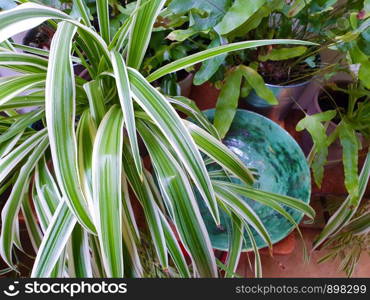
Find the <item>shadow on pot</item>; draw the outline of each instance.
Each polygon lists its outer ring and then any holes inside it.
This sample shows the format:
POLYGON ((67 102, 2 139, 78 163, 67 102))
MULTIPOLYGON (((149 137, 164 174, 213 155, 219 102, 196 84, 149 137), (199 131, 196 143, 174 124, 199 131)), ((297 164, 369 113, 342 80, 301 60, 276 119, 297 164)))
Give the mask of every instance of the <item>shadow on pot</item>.
POLYGON ((299 100, 304 91, 307 87, 311 81, 306 81, 298 84, 284 86, 268 84, 265 85, 273 92, 279 103, 280 104, 275 105, 271 105, 267 103, 264 99, 258 96, 254 90, 245 98, 241 100, 245 103, 247 109, 258 113, 268 117, 273 120, 278 121, 284 120, 288 113, 292 108, 299 100))

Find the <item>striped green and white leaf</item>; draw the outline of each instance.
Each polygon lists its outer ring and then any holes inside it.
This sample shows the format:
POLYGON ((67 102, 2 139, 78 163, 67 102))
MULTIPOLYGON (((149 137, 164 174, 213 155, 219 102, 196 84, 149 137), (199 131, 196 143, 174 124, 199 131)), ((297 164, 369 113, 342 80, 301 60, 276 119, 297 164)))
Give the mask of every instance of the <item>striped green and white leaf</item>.
POLYGON ((351 219, 357 211, 360 204, 361 200, 364 195, 367 186, 370 179, 370 152, 369 152, 364 163, 361 173, 359 177, 359 187, 358 196, 349 195, 346 199, 333 215, 329 219, 324 229, 319 234, 314 242, 313 250, 317 248, 324 243, 327 238, 333 235, 338 232, 351 221, 351 219))
POLYGON ((129 68, 129 75, 133 97, 157 125, 168 140, 179 157, 187 171, 195 183, 197 188, 201 194, 217 225, 220 223, 218 210, 213 189, 205 166, 201 156, 194 142, 182 121, 176 112, 164 97, 154 88, 148 83, 142 75, 135 70, 129 68))
POLYGON ((125 63, 121 54, 115 51, 116 52, 111 52, 112 58, 112 63, 119 97, 121 106, 123 113, 125 126, 127 131, 134 160, 138 173, 142 175, 142 169, 141 160, 136 133, 135 117, 134 112, 133 102, 131 94, 130 84, 128 75, 125 63))
MULTIPOLYGON (((145 176, 141 178, 135 167, 133 156, 126 140, 124 146, 123 165, 126 176, 133 190, 143 209, 146 221, 147 222, 157 256, 160 263, 165 270, 168 266, 168 260, 166 246, 163 229, 161 224, 158 211, 156 207, 155 197, 151 191, 150 186, 145 176)), ((132 227, 132 231, 136 231, 136 229, 132 227)))
POLYGON ((7 131, 3 132, 0 136, 0 144, 5 143, 3 142, 7 141, 20 133, 22 133, 29 125, 34 123, 42 118, 44 114, 44 110, 36 110, 22 115, 18 115, 19 118, 14 121, 7 131))
POLYGON ((5 104, 14 97, 32 88, 43 88, 45 81, 45 74, 29 74, 31 75, 14 76, 1 78, 0 83, 1 83, 0 98, 0 106, 5 104))
POLYGON ((13 97, 5 103, 1 105, 0 106, 0 110, 15 109, 29 107, 40 106, 44 106, 45 100, 45 96, 43 95, 37 95, 40 93, 35 93, 35 94, 13 97))
POLYGON ((47 131, 45 129, 34 134, 4 157, 0 159, 0 183, 2 183, 5 178, 11 173, 20 161, 26 157, 29 153, 33 151, 36 146, 45 138, 47 131))
POLYGON ((36 278, 49 277, 61 256, 74 228, 77 221, 73 214, 66 203, 63 199, 59 204, 56 210, 45 234, 35 260, 31 275, 32 278, 36 278))
POLYGON ((219 134, 215 127, 213 125, 202 112, 197 106, 195 102, 192 100, 185 97, 179 96, 175 97, 167 98, 174 107, 175 109, 180 111, 184 113, 189 117, 194 120, 196 124, 198 124, 210 134, 219 140, 220 139, 219 134))
POLYGON ((256 231, 266 243, 271 248, 272 244, 269 234, 266 229, 262 222, 258 216, 248 204, 236 195, 231 192, 227 188, 223 188, 222 186, 215 184, 215 190, 219 199, 227 206, 232 210, 234 214, 241 218, 255 229, 256 231))
POLYGON ((66 19, 71 18, 66 14, 56 9, 33 3, 24 3, 12 9, 0 12, 0 43, 15 35, 18 33, 25 31, 37 26, 51 18, 66 19))
POLYGON ((93 150, 92 170, 94 217, 100 244, 105 270, 108 277, 124 277, 124 267, 122 247, 122 235, 116 233, 120 233, 122 228, 122 186, 121 182, 122 170, 122 159, 123 137, 122 133, 123 127, 123 119, 122 112, 118 106, 113 106, 108 112, 104 118, 98 129, 93 150))
POLYGON ((109 16, 109 11, 108 0, 97 0, 96 3, 98 20, 100 32, 100 34, 104 41, 108 44, 109 44, 110 40, 110 30, 109 25, 110 27, 109 16))
POLYGON ((21 72, 40 73, 46 73, 48 63, 47 59, 39 57, 34 55, 14 52, 0 52, 0 66, 11 68, 17 70, 21 72))
POLYGON ((232 272, 226 272, 225 275, 226 278, 234 277, 234 273, 235 273, 239 262, 240 256, 242 249, 244 238, 244 231, 243 222, 237 217, 233 214, 232 217, 232 230, 229 242, 229 249, 227 257, 226 262, 227 269, 231 271, 232 272))
POLYGON ((83 227, 78 224, 76 224, 73 230, 68 246, 68 261, 69 273, 71 277, 76 278, 91 278, 92 276, 91 256, 88 241, 88 235, 87 231, 83 229, 83 227))
POLYGON ((85 37, 89 37, 90 39, 85 39, 86 45, 90 47, 95 47, 100 53, 103 56, 109 61, 109 54, 107 45, 99 34, 94 30, 73 19, 72 17, 58 10, 46 6, 33 3, 24 3, 12 9, 0 12, 0 43, 6 40, 10 37, 22 32, 33 28, 50 19, 54 19, 66 21, 81 29, 79 34, 85 34, 85 37))
POLYGON ((38 145, 34 148, 32 153, 20 170, 19 174, 13 187, 11 193, 2 210, 1 216, 2 222, 0 241, 0 255, 9 267, 15 268, 12 261, 13 232, 15 224, 22 202, 24 195, 28 188, 27 182, 32 171, 41 157, 44 153, 48 146, 48 139, 45 137, 40 140, 38 145))
POLYGON ((74 120, 75 118, 75 84, 71 58, 72 39, 75 34, 76 29, 73 25, 63 22, 58 25, 58 28, 53 38, 51 46, 45 93, 45 103, 46 119, 51 151, 57 180, 59 185, 62 190, 63 197, 82 225, 91 232, 95 232, 95 227, 89 212, 86 199, 80 188, 80 181, 78 169, 77 150, 77 146, 74 120))
POLYGON ((189 130, 192 137, 199 148, 203 152, 213 159, 219 164, 232 173, 238 177, 244 182, 249 185, 253 184, 254 180, 252 173, 238 157, 230 150, 218 140, 196 125, 188 121, 184 120, 186 125, 189 130))
POLYGON ((174 233, 168 222, 165 217, 161 212, 159 212, 166 240, 166 245, 167 243, 168 250, 176 266, 176 267, 182 278, 190 278, 191 276, 186 260, 180 246, 174 233))
POLYGON ((145 54, 149 43, 153 27, 159 13, 167 0, 137 0, 137 8, 138 10, 134 17, 130 33, 128 48, 127 59, 127 65, 135 69, 139 69, 143 60, 145 54), (144 6, 141 8, 139 7, 144 6))
POLYGON ((192 257, 197 271, 201 277, 217 277, 216 264, 209 238, 194 195, 189 180, 177 161, 167 149, 168 147, 161 142, 157 136, 152 135, 146 126, 140 121, 138 124, 138 130, 146 145, 150 154, 162 192, 171 202, 173 209, 174 217, 174 221, 182 242, 192 257))
POLYGON ((303 213, 312 219, 315 217, 315 212, 313 208, 306 203, 298 199, 289 196, 276 194, 274 193, 258 190, 254 188, 249 187, 223 181, 218 181, 214 180, 213 183, 222 187, 224 187, 232 190, 236 193, 247 197, 259 202, 273 202, 286 205, 290 207, 295 209, 300 212, 303 213))

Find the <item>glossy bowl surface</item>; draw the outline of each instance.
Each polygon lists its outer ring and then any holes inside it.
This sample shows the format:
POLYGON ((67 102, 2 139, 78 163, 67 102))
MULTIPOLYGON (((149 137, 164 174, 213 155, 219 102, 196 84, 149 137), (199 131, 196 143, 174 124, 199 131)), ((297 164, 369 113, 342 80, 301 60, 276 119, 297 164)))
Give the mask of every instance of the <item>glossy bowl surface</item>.
MULTIPOLYGON (((310 171, 304 155, 300 147, 288 132, 272 121, 258 114, 245 110, 238 110, 230 129, 223 143, 230 149, 249 167, 258 170, 259 177, 255 184, 258 189, 294 197, 306 203, 310 202, 311 184, 310 171)), ((261 219, 270 235, 273 244, 283 239, 294 229, 294 225, 273 209, 245 197, 243 199, 251 206, 261 219)), ((214 248, 227 251, 229 243, 229 229, 231 225, 229 218, 225 213, 221 211, 221 229, 216 227, 211 216, 199 195, 197 195, 199 206, 214 248)), ((301 221, 303 214, 291 208, 283 206, 286 211, 292 216, 297 223, 301 221)), ((252 229, 258 248, 262 248, 268 246, 252 227, 252 229)), ((251 250, 252 246, 246 233, 243 251, 251 250)), ((203 111, 209 119, 213 121, 214 110, 203 111)), ((217 166, 209 165, 208 169, 217 169, 217 166)))

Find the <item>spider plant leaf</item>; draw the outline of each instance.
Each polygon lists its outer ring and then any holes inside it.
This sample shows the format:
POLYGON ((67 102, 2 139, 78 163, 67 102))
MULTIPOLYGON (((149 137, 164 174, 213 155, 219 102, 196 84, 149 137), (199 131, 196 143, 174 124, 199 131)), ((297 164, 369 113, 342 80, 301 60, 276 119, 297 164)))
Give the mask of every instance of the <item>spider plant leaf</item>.
MULTIPOLYGON (((32 54, 46 58, 49 56, 49 51, 44 49, 40 49, 35 47, 27 46, 22 44, 18 44, 13 42, 11 45, 17 50, 19 50, 23 52, 32 54)), ((73 57, 75 63, 80 63, 82 62, 78 59, 80 58, 73 57)))
POLYGON ((122 227, 123 245, 123 250, 125 254, 124 259, 125 257, 125 272, 126 276, 137 278, 138 277, 143 277, 144 271, 141 261, 139 252, 137 247, 140 243, 140 236, 131 204, 127 180, 123 179, 123 203, 122 227))
POLYGON ((92 17, 91 15, 88 7, 86 2, 83 0, 75 0, 74 3, 75 4, 74 7, 81 17, 83 21, 86 26, 91 27, 92 25, 90 21, 91 19, 92 21, 92 17))
POLYGON ((0 66, 13 67, 17 70, 21 71, 23 70, 27 72, 42 73, 46 73, 48 62, 45 58, 42 58, 34 55, 22 53, 12 52, 0 52, 0 66), (32 68, 26 68, 30 66, 32 68))
POLYGON ((26 3, 19 5, 14 8, 0 12, 0 43, 15 35, 18 33, 28 30, 37 26, 41 24, 51 18, 64 19, 69 19, 70 17, 66 14, 56 9, 33 3, 26 3))
POLYGON ((153 27, 158 15, 166 1, 167 0, 137 0, 137 7, 138 11, 134 16, 130 33, 127 56, 127 65, 132 68, 139 69, 141 65, 149 43, 153 27))
POLYGON ((49 170, 45 159, 40 160, 35 170, 35 196, 37 196, 37 201, 34 201, 35 206, 41 220, 40 224, 44 232, 45 232, 53 216, 58 205, 61 201, 61 196, 57 186, 52 175, 49 170))
POLYGON ((189 117, 193 119, 198 124, 201 126, 209 133, 217 139, 220 140, 220 138, 217 130, 197 106, 195 102, 192 100, 185 97, 180 96, 176 96, 176 97, 167 98, 174 107, 175 109, 180 111, 184 113, 189 117))
POLYGON ((298 225, 292 216, 280 205, 279 201, 274 201, 278 199, 270 198, 267 194, 266 197, 251 197, 249 193, 245 193, 244 194, 243 189, 239 190, 239 187, 244 188, 239 185, 223 185, 224 181, 217 181, 216 185, 217 184, 221 187, 229 189, 231 193, 235 193, 244 196, 248 197, 258 202, 271 208, 280 214, 287 219, 290 223, 294 225, 296 229, 303 244, 303 257, 306 261, 308 256, 307 252, 307 248, 301 231, 298 225))
POLYGON ((128 36, 130 32, 131 26, 133 19, 133 15, 131 14, 129 18, 126 20, 124 22, 118 30, 114 36, 108 48, 110 50, 114 50, 119 52, 123 49, 128 36))
POLYGON ((7 131, 3 132, 0 136, 0 144, 1 144, 17 135, 25 130, 29 125, 34 123, 39 120, 44 116, 44 111, 42 110, 38 110, 22 115, 22 117, 18 119, 11 125, 7 131))
POLYGON ((132 188, 136 196, 143 208, 146 221, 148 225, 149 229, 159 261, 163 268, 168 268, 168 260, 166 246, 163 229, 159 217, 158 210, 156 209, 154 196, 150 188, 150 186, 145 176, 141 178, 139 174, 136 170, 131 150, 128 146, 127 142, 125 142, 124 147, 123 164, 125 173, 132 188))
POLYGON ((53 163, 58 184, 62 191, 63 196, 81 224, 89 231, 95 232, 95 227, 90 216, 85 197, 82 192, 78 170, 77 147, 75 128, 75 86, 73 69, 71 59, 71 44, 76 28, 74 25, 64 22, 60 22, 53 38, 51 46, 45 93, 45 104, 46 120, 53 163))
MULTIPOLYGON (((50 19, 55 19, 69 22, 80 29, 80 32, 85 34, 91 39, 86 39, 86 45, 90 47, 97 47, 101 54, 109 62, 109 55, 108 48, 106 44, 99 34, 98 34, 92 29, 75 20, 70 16, 56 9, 33 3, 24 3, 12 9, 0 12, 0 43, 6 40, 10 37, 22 32, 33 28, 50 19)), ((47 52, 41 51, 43 53, 47 52)))
POLYGON ((191 275, 182 250, 176 237, 173 231, 165 217, 162 212, 159 212, 160 217, 166 240, 166 243, 170 254, 173 260, 175 265, 181 276, 181 278, 191 278, 191 275))
POLYGON ((231 233, 229 249, 226 261, 226 269, 231 271, 229 272, 225 272, 225 277, 228 278, 234 277, 239 261, 244 239, 244 231, 243 222, 234 214, 232 214, 232 231, 231 233))
POLYGON ((31 275, 32 278, 36 278, 49 277, 60 257, 71 235, 77 220, 64 200, 59 203, 59 204, 56 210, 45 234, 35 260, 31 275))
POLYGON ((260 254, 255 239, 251 230, 249 227, 250 226, 246 224, 245 228, 251 242, 255 256, 254 270, 256 279, 257 278, 262 278, 262 266, 260 254))
POLYGON ((370 152, 369 152, 364 163, 361 173, 359 177, 359 191, 358 196, 349 195, 346 199, 333 215, 329 219, 325 227, 320 233, 315 240, 313 246, 313 250, 317 248, 321 245, 331 236, 338 232, 346 225, 350 222, 350 220, 356 212, 359 206, 361 200, 366 190, 366 188, 370 178, 370 152))
POLYGON ((105 273, 103 264, 102 259, 102 257, 99 245, 98 237, 95 235, 89 235, 89 242, 92 255, 92 268, 94 276, 95 277, 107 277, 105 273))
POLYGON ((92 80, 83 85, 83 87, 87 96, 91 113, 91 116, 95 122, 95 125, 98 126, 106 113, 105 102, 104 104, 105 99, 103 93, 101 85, 101 82, 98 80, 92 80))
POLYGON ((173 155, 168 150, 168 146, 163 144, 156 135, 152 134, 150 129, 140 121, 137 125, 140 134, 149 152, 162 192, 171 202, 174 213, 174 221, 182 242, 190 255, 200 276, 203 277, 217 277, 216 263, 211 244, 193 192, 189 181, 184 172, 173 155))
POLYGON ((240 185, 241 184, 236 184, 223 181, 213 181, 215 184, 231 189, 235 192, 259 202, 263 199, 262 201, 266 203, 266 200, 274 202, 283 204, 295 209, 302 213, 303 213, 312 219, 315 217, 315 212, 313 208, 308 204, 298 199, 289 196, 276 194, 274 193, 258 190, 254 188, 240 185))
POLYGON ((6 274, 11 272, 14 270, 11 268, 7 268, 3 269, 0 269, 0 276, 6 275, 6 274))
POLYGON ((343 229, 343 231, 347 232, 351 232, 352 234, 357 235, 368 234, 370 230, 370 212, 366 212, 360 216, 350 221, 343 229))
POLYGON ((43 139, 46 135, 46 130, 43 130, 36 133, 30 137, 4 157, 0 159, 0 182, 2 182, 17 165, 20 161, 26 157, 43 139))
POLYGON ((96 3, 97 13, 99 26, 100 34, 104 41, 108 44, 109 44, 110 40, 110 32, 109 11, 108 0, 97 0, 96 3))
POLYGON ((233 43, 216 47, 199 52, 180 59, 170 63, 158 69, 149 75, 146 79, 151 82, 160 78, 170 73, 189 67, 206 60, 223 54, 235 51, 258 47, 270 45, 286 44, 297 45, 316 45, 315 43, 304 41, 285 39, 277 39, 273 40, 268 40, 248 41, 233 43))
POLYGON ((133 154, 134 160, 138 172, 142 177, 142 168, 136 132, 135 118, 134 111, 133 102, 131 94, 130 84, 126 66, 121 54, 115 51, 111 52, 112 58, 112 62, 114 73, 116 83, 121 106, 123 112, 125 127, 127 131, 131 148, 133 154))
POLYGON ((1 110, 14 109, 29 107, 38 106, 44 106, 45 101, 45 97, 41 95, 26 95, 24 96, 20 96, 14 97, 3 104, 0 107, 1 110))
POLYGON ((94 214, 105 270, 108 277, 124 277, 124 266, 122 248, 122 185, 121 183, 122 169, 123 125, 123 119, 122 112, 116 104, 108 112, 104 118, 98 129, 93 149, 92 172, 93 192, 94 214))
POLYGON ((83 227, 78 224, 76 224, 72 232, 70 239, 69 245, 68 260, 68 264, 70 271, 70 276, 74 278, 91 278, 92 276, 91 258, 89 246, 88 241, 88 233, 83 228, 83 227))
POLYGON ((42 233, 39 226, 36 218, 33 211, 32 210, 31 205, 29 199, 29 192, 25 192, 21 207, 22 213, 24 217, 27 230, 33 248, 35 252, 36 253, 37 253, 42 240, 42 233))
POLYGON ((0 47, 4 48, 6 50, 14 51, 14 52, 16 51, 14 47, 10 41, 8 40, 6 40, 0 43, 0 47))
POLYGON ((45 233, 47 229, 49 222, 49 218, 50 220, 52 216, 46 214, 43 203, 41 203, 40 198, 36 191, 35 192, 35 188, 33 188, 32 197, 33 204, 36 212, 37 218, 41 228, 42 232, 45 233))
POLYGON ((14 137, 6 142, 1 144, 0 147, 0 160, 10 152, 12 151, 19 141, 23 134, 23 131, 19 133, 14 137))
POLYGON ((222 166, 229 171, 239 178, 244 182, 249 185, 254 182, 254 178, 251 172, 239 158, 229 149, 218 140, 209 134, 204 130, 193 123, 188 121, 184 120, 184 122, 189 131, 194 141, 202 152, 203 152, 208 156, 215 160, 215 162, 222 166))
POLYGON ((92 163, 93 147, 96 134, 97 130, 96 125, 91 114, 89 110, 85 110, 82 114, 77 128, 78 154, 78 160, 79 172, 82 188, 91 212, 93 208, 92 173, 92 163))
MULTIPOLYGON (((134 237, 137 244, 141 243, 140 242, 140 231, 137 224, 133 208, 131 202, 129 188, 128 182, 128 178, 126 177, 127 180, 123 180, 123 217, 125 222, 127 222, 127 223, 130 228, 129 233, 134 237)), ((124 146, 125 150, 126 146, 124 146)))
POLYGON ((41 157, 44 153, 48 146, 48 139, 45 137, 40 140, 38 145, 35 147, 25 163, 20 170, 19 174, 13 187, 10 195, 3 208, 1 213, 2 223, 0 239, 0 253, 2 258, 9 267, 15 268, 12 261, 12 255, 13 233, 14 225, 20 209, 23 197, 28 188, 27 182, 32 171, 41 157))
POLYGON ((42 87, 45 81, 45 74, 32 74, 28 75, 9 77, 4 77, 1 82, 0 99, 0 105, 3 105, 14 97, 32 88, 38 87, 42 87))
POLYGON ((179 157, 190 176, 194 180, 195 184, 207 205, 216 223, 220 224, 219 214, 213 189, 205 166, 201 156, 187 129, 178 115, 167 100, 153 87, 149 84, 141 74, 134 69, 128 68, 131 87, 133 93, 133 97, 157 125, 160 130, 164 134, 179 157))
POLYGON ((20 251, 25 254, 26 254, 26 252, 23 247, 21 242, 20 233, 20 224, 19 226, 20 221, 19 219, 15 219, 13 230, 13 237, 12 242, 13 240, 13 245, 20 251))
POLYGON ((272 247, 272 243, 269 234, 266 229, 259 217, 247 203, 241 199, 236 195, 228 190, 217 184, 215 184, 214 187, 218 198, 232 210, 234 214, 241 218, 255 229, 256 231, 267 244, 270 247, 272 247))
POLYGON ((216 108, 214 120, 214 125, 218 131, 221 138, 224 138, 228 131, 234 118, 238 106, 239 100, 240 90, 242 79, 242 73, 239 67, 228 74, 226 78, 225 77, 225 82, 222 88, 219 96, 217 100, 216 108))

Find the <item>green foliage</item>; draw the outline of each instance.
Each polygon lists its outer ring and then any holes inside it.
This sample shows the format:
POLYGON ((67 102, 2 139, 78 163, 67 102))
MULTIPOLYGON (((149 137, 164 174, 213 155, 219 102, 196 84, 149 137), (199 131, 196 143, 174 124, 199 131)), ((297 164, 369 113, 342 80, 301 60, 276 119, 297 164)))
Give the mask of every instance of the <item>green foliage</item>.
MULTIPOLYGON (((168 18, 176 23, 177 16, 166 16, 165 1, 138 1, 125 7, 123 20, 114 34, 109 29, 114 21, 107 16, 108 1, 100 1, 97 8, 91 3, 75 2, 76 6, 67 12, 31 3, 26 3, 0 13, 0 66, 23 72, 13 77, 0 79, 0 196, 10 191, 1 215, 0 254, 11 270, 17 271, 21 262, 14 253, 14 245, 21 249, 21 241, 17 230, 19 213, 22 209, 27 221, 27 232, 36 252, 31 277, 137 277, 148 276, 215 277, 219 275, 215 255, 193 191, 198 191, 218 225, 220 210, 233 211, 235 227, 232 256, 228 261, 228 268, 235 270, 240 252, 240 237, 244 228, 250 233, 249 225, 258 228, 265 241, 269 239, 259 218, 255 216, 253 210, 235 197, 225 197, 225 193, 244 194, 275 209, 291 221, 290 215, 279 205, 284 204, 313 217, 312 210, 299 200, 238 185, 225 186, 226 191, 216 189, 220 185, 208 172, 201 151, 226 171, 251 186, 254 180, 254 174, 245 167, 238 157, 220 142, 217 131, 189 99, 179 98, 170 99, 150 83, 159 80, 164 76, 231 52, 274 44, 285 44, 286 40, 247 41, 218 46, 189 55, 179 54, 181 58, 168 64, 163 59, 153 70, 142 61, 150 62, 150 39, 156 28, 156 22, 168 18), (50 51, 16 45, 7 38, 34 27, 46 21, 53 22, 56 28, 50 51), (83 78, 73 73, 74 62, 81 64, 89 75, 83 78), (196 120, 200 125, 181 119, 174 107, 196 120), (91 25, 90 14, 96 14, 100 25, 99 32, 91 25), (37 105, 32 113, 22 114, 15 109, 37 105), (150 173, 143 161, 151 161, 155 174, 150 173), (191 267, 187 265, 182 245, 190 255, 191 267), (20 47, 28 53, 21 54, 15 50, 20 47), (42 130, 36 131, 35 120, 42 130), (149 237, 144 239, 141 230, 149 237)), ((199 26, 206 26, 210 20, 217 22, 221 17, 221 12, 205 19, 202 10, 211 8, 197 2, 190 3, 197 8, 192 13, 199 26)), ((256 267, 260 276, 260 261, 257 254, 256 267)), ((306 44, 300 41, 290 41, 299 45, 306 44)), ((228 5, 229 1, 218 1, 223 5, 228 5)), ((120 9, 113 0, 113 9, 120 9)), ((251 233, 252 245, 256 244, 251 233)))
POLYGON ((336 115, 336 111, 327 111, 322 113, 316 114, 311 116, 307 115, 297 124, 296 129, 297 131, 301 131, 305 129, 310 133, 314 143, 314 148, 316 152, 316 156, 313 160, 312 164, 313 174, 317 185, 320 186, 322 182, 324 173, 324 165, 326 164, 328 152, 329 142, 326 135, 326 126, 323 125, 322 122, 328 122, 332 120, 336 115))

